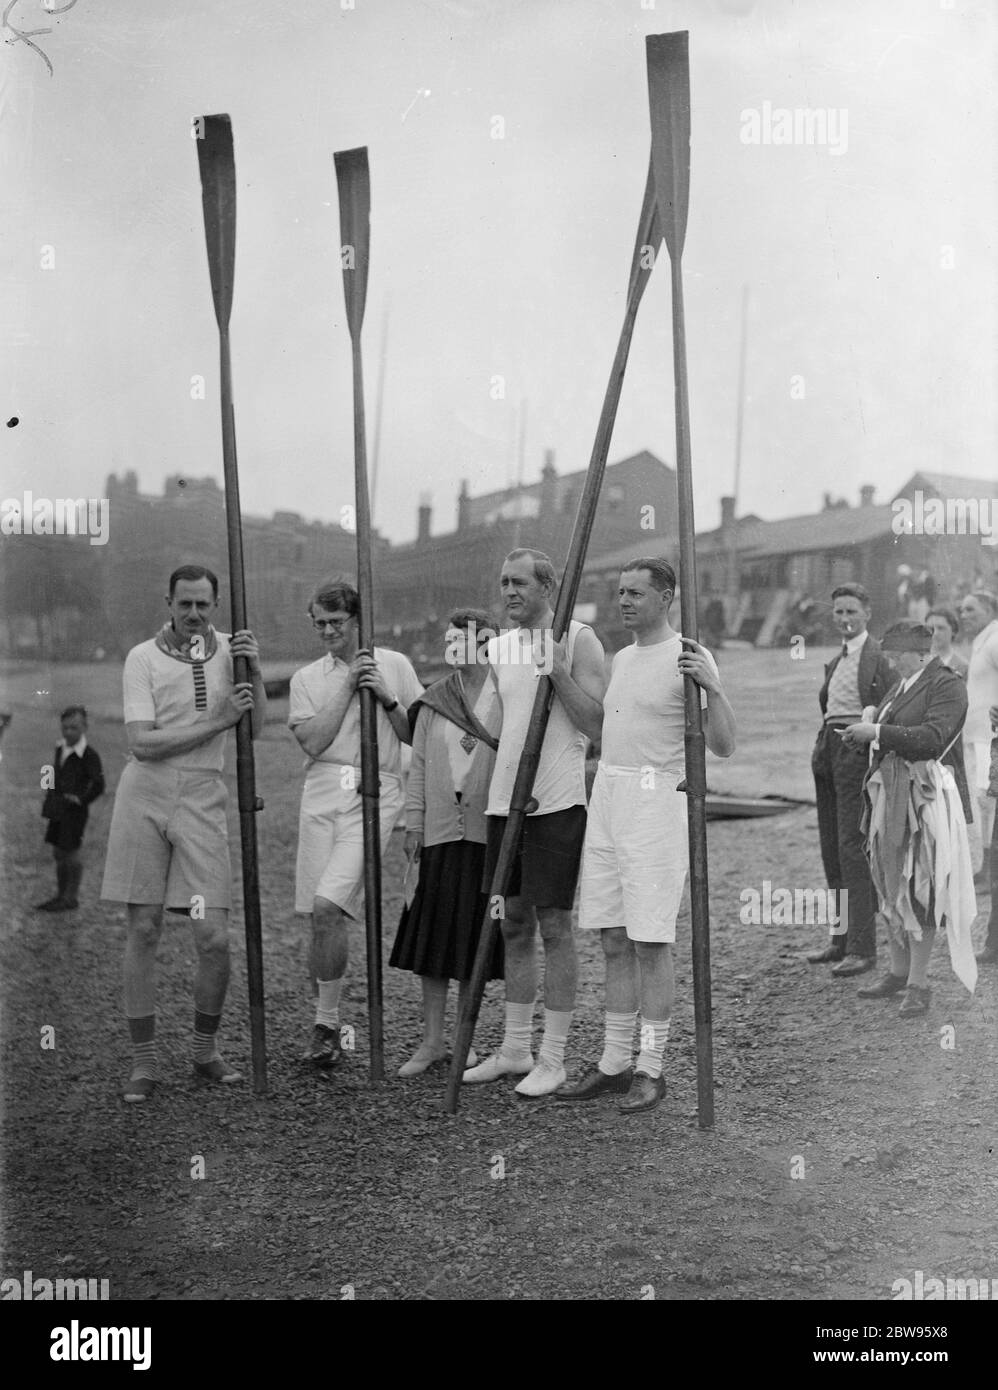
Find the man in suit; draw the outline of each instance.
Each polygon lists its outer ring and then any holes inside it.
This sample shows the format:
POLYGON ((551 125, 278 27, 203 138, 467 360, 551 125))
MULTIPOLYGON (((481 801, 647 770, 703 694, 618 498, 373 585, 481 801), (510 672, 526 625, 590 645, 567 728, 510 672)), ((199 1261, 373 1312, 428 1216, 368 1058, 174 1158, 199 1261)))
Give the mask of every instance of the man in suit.
MULTIPOLYGON (((971 802, 964 765, 961 733, 967 716, 968 700, 966 682, 931 653, 932 634, 928 628, 914 620, 901 620, 884 633, 883 648, 896 663, 899 679, 870 719, 852 724, 842 734, 842 743, 863 753, 872 745, 871 774, 890 752, 910 763, 935 760, 951 769, 966 821, 971 819, 971 802)), ((900 1013, 904 1018, 926 1013, 930 999, 926 972, 935 932, 932 915, 915 906, 919 872, 915 883, 903 886, 898 903, 881 903, 889 922, 890 972, 877 984, 859 989, 858 994, 867 998, 885 998, 906 990, 900 1013)), ((946 895, 960 910, 960 856, 955 841, 946 857, 952 867, 946 895)), ((975 914, 969 854, 965 849, 963 885, 970 898, 969 918, 975 914)), ((929 848, 920 871, 932 875, 936 862, 935 853, 929 848)), ((903 856, 905 841, 888 843, 891 855, 903 856)), ((941 808, 935 833, 941 835, 948 821, 941 808)), ((901 834, 909 834, 907 818, 901 819, 901 834)), ((959 929, 957 923, 950 921, 949 930, 959 929)), ((969 935, 969 920, 963 923, 969 935)), ((877 852, 871 839, 871 853, 877 852)))
POLYGON ((96 751, 87 741, 87 711, 81 704, 64 709, 60 717, 62 740, 56 749, 53 767, 53 785, 47 795, 43 813, 49 821, 45 841, 53 846, 58 890, 54 897, 37 905, 37 910, 51 912, 71 911, 78 907, 78 895, 83 869, 80 852, 90 806, 106 790, 101 761, 96 751))
POLYGON ((890 664, 867 629, 872 607, 866 590, 857 583, 843 583, 832 591, 832 620, 842 639, 841 653, 827 665, 819 699, 823 721, 812 755, 822 859, 828 885, 839 894, 846 889, 847 933, 842 932, 843 922, 833 932, 827 947, 806 957, 810 963, 836 962, 831 973, 840 978, 861 974, 873 968, 876 960, 876 937, 874 892, 860 826, 863 804, 862 784, 868 767, 865 749, 843 744, 842 731, 859 720, 866 705, 880 705, 895 678, 890 664))

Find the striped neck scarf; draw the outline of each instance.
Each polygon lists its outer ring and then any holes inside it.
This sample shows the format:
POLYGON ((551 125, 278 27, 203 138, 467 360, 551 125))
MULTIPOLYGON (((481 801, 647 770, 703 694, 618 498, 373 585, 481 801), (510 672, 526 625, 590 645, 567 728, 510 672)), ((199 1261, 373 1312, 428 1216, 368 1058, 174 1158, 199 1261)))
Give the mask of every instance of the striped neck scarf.
POLYGON ((204 639, 204 655, 197 658, 190 656, 194 638, 183 643, 169 621, 157 634, 155 639, 157 648, 173 659, 191 666, 195 698, 195 709, 199 711, 207 710, 207 686, 205 670, 205 662, 212 659, 218 648, 217 633, 210 625, 204 639))

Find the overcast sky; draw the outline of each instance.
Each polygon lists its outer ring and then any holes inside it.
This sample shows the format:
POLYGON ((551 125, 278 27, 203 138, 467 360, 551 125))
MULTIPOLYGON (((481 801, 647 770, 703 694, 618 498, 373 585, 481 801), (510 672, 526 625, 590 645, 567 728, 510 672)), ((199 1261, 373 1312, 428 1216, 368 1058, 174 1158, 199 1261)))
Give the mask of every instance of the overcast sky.
MULTIPOLYGON (((299 0, 283 5, 252 0, 82 0, 56 17, 38 0, 16 0, 9 23, 36 36, 54 71, 22 41, 0 45, 1 413, 21 423, 0 430, 1 495, 100 496, 107 472, 136 469, 143 490, 159 492, 166 473, 221 476, 217 354, 191 117, 229 111, 235 135, 238 221, 232 343, 243 510, 262 515, 281 508, 332 521, 353 497, 350 350, 344 315, 333 150, 368 145, 372 185, 372 253, 364 340, 370 444, 385 315, 389 332, 375 523, 395 541, 414 537, 419 492, 432 493, 434 531, 452 530, 460 478, 478 493, 515 479, 518 411, 526 400, 526 482, 538 478, 544 447, 554 448, 559 473, 587 465, 621 316, 650 143, 643 35, 690 29, 693 118, 690 216, 684 258, 697 526, 716 525, 721 494, 732 490, 741 291, 750 288, 748 386, 739 510, 775 517, 814 510, 827 489, 855 500, 865 481, 885 500, 917 467, 992 477, 996 458, 996 8, 979 0, 695 0, 385 0, 299 0), (833 110, 840 147, 745 143, 746 113, 766 106, 833 110), (207 400, 191 400, 193 375, 207 377, 207 400), (505 399, 493 399, 493 378, 505 378, 505 399)), ((669 276, 663 259, 642 304, 610 459, 646 448, 674 462, 669 276)))

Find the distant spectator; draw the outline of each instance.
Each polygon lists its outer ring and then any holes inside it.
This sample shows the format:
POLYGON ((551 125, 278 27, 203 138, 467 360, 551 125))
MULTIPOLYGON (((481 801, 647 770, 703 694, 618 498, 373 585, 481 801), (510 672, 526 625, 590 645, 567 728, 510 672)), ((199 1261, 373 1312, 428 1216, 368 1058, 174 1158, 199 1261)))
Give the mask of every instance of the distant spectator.
POLYGON ((58 891, 53 898, 36 905, 39 911, 62 912, 76 909, 83 868, 80 853, 90 804, 103 794, 105 785, 100 758, 86 740, 87 712, 83 706, 69 706, 60 716, 62 740, 55 750, 53 786, 47 790, 41 815, 49 821, 44 841, 53 846, 58 891))
POLYGON ((928 612, 925 619, 925 624, 933 634, 932 653, 937 656, 942 664, 948 667, 966 680, 968 670, 968 662, 953 646, 954 639, 959 635, 960 623, 957 615, 951 608, 935 607, 928 612))
POLYGON ((929 610, 935 602, 936 596, 936 583, 929 570, 923 569, 917 579, 911 583, 908 595, 908 619, 923 623, 929 610))
POLYGON ((899 617, 907 618, 912 586, 912 571, 909 565, 902 564, 897 567, 897 612, 899 617))
MULTIPOLYGON (((991 907, 984 946, 977 959, 980 964, 998 964, 998 816, 993 825, 990 847, 990 873, 991 907)), ((998 798, 998 706, 993 706, 989 711, 992 733, 991 758, 988 793, 991 798, 998 798)))
POLYGON ((988 709, 998 704, 998 600, 989 590, 977 589, 960 601, 960 615, 963 626, 972 643, 967 679, 969 706, 964 734, 966 747, 967 771, 972 795, 974 820, 968 831, 976 880, 983 885, 989 882, 988 866, 985 862, 995 816, 995 800, 988 795, 991 743, 992 734, 988 709))
POLYGON ((857 583, 844 583, 832 590, 832 620, 842 639, 842 649, 826 667, 824 683, 818 695, 822 721, 812 755, 812 771, 815 782, 820 847, 827 885, 839 895, 848 892, 847 932, 836 922, 828 946, 807 955, 810 964, 835 962, 832 973, 845 978, 874 968, 877 954, 874 890, 860 826, 863 803, 863 783, 868 764, 866 750, 844 743, 843 729, 859 720, 866 706, 879 704, 895 680, 892 667, 868 629, 872 609, 867 591, 857 583))
POLYGON ((724 608, 720 599, 715 597, 707 603, 703 620, 703 635, 705 644, 716 651, 722 647, 726 628, 726 622, 724 608))
POLYGON ((881 919, 887 930, 891 969, 880 981, 857 992, 863 998, 886 999, 904 991, 899 1017, 908 1018, 926 1014, 930 1003, 927 969, 937 928, 946 927, 951 967, 970 993, 978 979, 970 932, 976 910, 965 818, 970 809, 960 738, 968 707, 966 684, 931 653, 931 634, 924 625, 903 619, 885 632, 881 645, 897 668, 899 679, 875 711, 845 730, 842 742, 859 749, 872 748, 871 768, 865 787, 867 800, 863 820, 872 875, 876 886, 881 919))

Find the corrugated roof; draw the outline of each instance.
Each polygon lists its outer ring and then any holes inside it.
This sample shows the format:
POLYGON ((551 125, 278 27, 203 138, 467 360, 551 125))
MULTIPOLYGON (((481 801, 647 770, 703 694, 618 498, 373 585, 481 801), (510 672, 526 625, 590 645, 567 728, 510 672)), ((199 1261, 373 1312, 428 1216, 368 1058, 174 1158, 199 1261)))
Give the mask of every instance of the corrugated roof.
POLYGON ((860 544, 891 533, 894 511, 890 504, 855 507, 829 508, 818 513, 761 523, 757 540, 740 550, 742 558, 760 558, 771 555, 805 553, 860 544))

